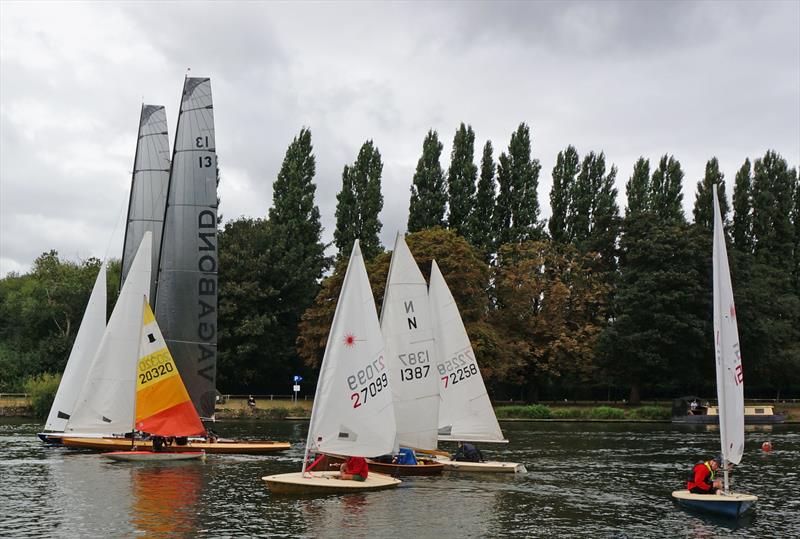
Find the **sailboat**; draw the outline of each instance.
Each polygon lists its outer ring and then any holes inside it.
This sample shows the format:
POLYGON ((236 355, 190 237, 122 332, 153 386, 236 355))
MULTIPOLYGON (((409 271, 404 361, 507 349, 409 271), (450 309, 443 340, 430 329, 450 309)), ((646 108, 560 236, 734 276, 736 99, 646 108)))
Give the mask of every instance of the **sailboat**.
MULTIPOLYGON (((146 298, 143 297, 138 359, 135 372, 135 411, 131 424, 131 432, 146 432, 154 436, 171 437, 184 437, 204 435, 205 429, 192 403, 146 298)), ((135 450, 132 440, 132 450, 105 453, 103 456, 120 461, 184 460, 201 458, 206 454, 202 451, 175 451, 135 450)))
POLYGON ((672 495, 681 506, 731 517, 737 517, 752 507, 757 500, 757 496, 733 492, 730 487, 728 464, 739 464, 744 451, 744 421, 743 372, 734 302, 724 232, 717 194, 717 186, 713 187, 714 226, 713 239, 713 297, 714 337, 716 361, 716 380, 718 399, 721 452, 723 460, 721 468, 724 472, 723 489, 715 494, 695 494, 685 490, 674 491, 672 495))
POLYGON ((89 370, 106 326, 106 314, 107 292, 106 281, 107 267, 104 261, 101 265, 71 351, 55 397, 45 424, 45 431, 37 434, 42 441, 49 443, 59 443, 68 421, 73 413, 80 390, 89 370))
POLYGON ((217 274, 218 264, 217 241, 217 167, 214 116, 210 78, 185 77, 174 142, 159 256, 156 294, 152 301, 156 316, 192 400, 200 416, 213 419, 216 401, 217 325, 217 274))
POLYGON ((170 167, 167 121, 164 105, 142 105, 131 182, 131 186, 121 264, 120 289, 124 283, 137 248, 145 232, 150 231, 153 235, 153 252, 151 272, 151 283, 148 298, 153 299, 156 294, 156 281, 170 167))
MULTIPOLYGON (((438 361, 436 371, 439 378, 439 394, 441 399, 438 418, 438 440, 501 443, 507 443, 500 428, 488 395, 471 343, 454 299, 437 263, 432 260, 429 294, 438 361)), ((440 454, 438 459, 449 470, 511 473, 528 471, 521 463, 489 461, 479 462, 454 461, 440 454)))
POLYGON ((371 472, 364 482, 338 479, 338 471, 311 471, 314 466, 307 463, 311 451, 350 456, 381 455, 395 451, 397 436, 390 381, 383 340, 372 293, 358 240, 356 240, 351 253, 324 353, 312 409, 302 468, 300 472, 271 475, 262 477, 271 492, 281 494, 322 494, 377 490, 396 487, 401 481, 385 475, 371 472))

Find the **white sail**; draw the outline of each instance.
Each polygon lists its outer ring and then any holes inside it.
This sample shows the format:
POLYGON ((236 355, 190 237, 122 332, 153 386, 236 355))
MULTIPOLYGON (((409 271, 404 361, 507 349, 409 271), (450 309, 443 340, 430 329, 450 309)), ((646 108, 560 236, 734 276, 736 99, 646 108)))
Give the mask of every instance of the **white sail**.
POLYGON ((146 232, 143 238, 108 323, 71 417, 65 429, 66 433, 89 433, 112 434, 131 431, 135 397, 134 392, 136 367, 138 359, 143 300, 149 293, 151 277, 152 233, 146 232))
POLYGON ((352 456, 376 456, 392 452, 396 446, 396 432, 388 369, 384 355, 384 343, 381 333, 375 304, 358 241, 355 241, 337 305, 320 371, 309 429, 307 449, 352 456))
POLYGON ((46 431, 63 432, 72 414, 82 386, 86 378, 106 327, 107 297, 106 275, 107 271, 105 261, 101 265, 79 328, 59 386, 45 425, 46 431))
POLYGON ((487 442, 506 442, 497 420, 483 381, 476 358, 457 306, 437 264, 433 260, 430 281, 430 304, 438 359, 437 368, 441 401, 439 408, 439 440, 487 442))
POLYGON ((386 353, 391 381, 397 427, 398 442, 402 446, 424 449, 437 449, 439 395, 433 328, 430 315, 427 284, 401 234, 397 234, 391 261, 381 314, 381 328, 386 344, 386 353))
POLYGON ((185 78, 175 137, 158 270, 156 295, 153 302, 156 318, 193 402, 201 417, 213 417, 216 397, 217 325, 217 201, 214 114, 210 78, 185 78))
POLYGON ((740 462, 744 448, 744 426, 743 373, 735 309, 723 226, 718 203, 716 186, 713 187, 714 219, 713 258, 714 331, 716 362, 716 374, 719 410, 720 431, 722 455, 726 462, 736 464, 740 462))
POLYGON ((165 108, 159 105, 146 105, 142 105, 132 176, 131 188, 121 266, 120 289, 124 283, 134 256, 145 232, 150 230, 153 234, 153 262, 151 280, 150 297, 155 298, 157 270, 163 225, 170 168, 168 135, 165 108))

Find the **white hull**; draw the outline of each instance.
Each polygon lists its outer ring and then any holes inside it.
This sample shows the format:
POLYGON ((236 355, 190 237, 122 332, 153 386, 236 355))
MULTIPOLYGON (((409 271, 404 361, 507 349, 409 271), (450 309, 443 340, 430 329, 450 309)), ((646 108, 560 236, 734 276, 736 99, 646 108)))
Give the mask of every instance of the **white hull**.
POLYGON ((526 467, 520 463, 492 461, 476 462, 456 461, 443 457, 436 457, 437 462, 444 464, 447 471, 468 472, 495 473, 523 473, 527 472, 526 467))
POLYGON ((371 472, 365 481, 344 480, 338 479, 339 472, 328 471, 326 472, 306 472, 305 476, 302 472, 289 473, 273 475, 262 477, 271 492, 278 494, 337 494, 394 488, 402 482, 386 475, 371 472))

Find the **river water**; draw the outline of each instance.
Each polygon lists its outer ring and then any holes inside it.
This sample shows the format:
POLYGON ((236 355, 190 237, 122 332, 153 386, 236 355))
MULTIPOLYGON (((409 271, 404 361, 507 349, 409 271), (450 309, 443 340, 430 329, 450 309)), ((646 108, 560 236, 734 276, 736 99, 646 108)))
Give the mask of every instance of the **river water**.
POLYGON ((265 475, 299 470, 307 423, 286 421, 218 422, 215 428, 222 435, 292 441, 292 450, 269 456, 209 455, 204 462, 116 464, 90 452, 43 446, 34 436, 40 425, 12 420, 0 420, 0 537, 361 537, 368 538, 567 537, 617 538, 666 537, 800 537, 800 425, 774 426, 748 432, 744 459, 735 472, 735 487, 760 497, 755 513, 735 521, 689 513, 672 504, 670 492, 681 487, 690 464, 719 451, 718 434, 706 428, 657 424, 585 423, 502 423, 510 442, 506 448, 481 446, 485 457, 525 463, 529 473, 513 475, 449 474, 434 478, 408 478, 397 490, 314 498, 271 496, 260 478, 265 475), (760 448, 764 440, 771 440, 774 450, 765 454, 760 448))

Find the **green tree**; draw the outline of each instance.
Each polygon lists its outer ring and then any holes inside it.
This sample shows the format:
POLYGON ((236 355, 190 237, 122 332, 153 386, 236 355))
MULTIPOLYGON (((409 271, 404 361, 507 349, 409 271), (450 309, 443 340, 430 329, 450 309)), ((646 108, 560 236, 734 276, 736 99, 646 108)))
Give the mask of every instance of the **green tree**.
POLYGON ((336 227, 334 234, 335 244, 338 250, 338 257, 349 256, 349 252, 355 240, 359 239, 365 259, 370 259, 384 250, 378 237, 383 224, 379 221, 379 214, 383 207, 383 197, 381 191, 381 178, 383 166, 380 153, 370 139, 362 145, 353 167, 345 166, 342 177, 342 189, 337 196, 336 227))
POLYGON ((477 168, 474 162, 474 149, 475 135, 472 127, 461 124, 454 137, 451 153, 451 161, 447 178, 449 212, 448 219, 448 227, 459 231, 463 237, 469 237, 469 225, 472 220, 473 207, 475 200, 475 185, 477 174, 477 168))
POLYGON ((443 146, 439 140, 437 132, 430 129, 423 143, 423 152, 418 162, 411 188, 411 195, 407 228, 410 233, 445 224, 444 217, 447 199, 444 175, 440 163, 440 157, 443 146))
POLYGON ((794 282, 796 295, 800 296, 800 180, 797 169, 792 170, 794 178, 795 189, 793 219, 792 219, 794 226, 794 282))
POLYGON ((724 175, 719 169, 718 158, 714 157, 707 162, 703 179, 698 181, 695 202, 693 210, 694 224, 708 230, 713 230, 713 214, 712 191, 715 185, 717 188, 717 192, 723 223, 727 224, 728 204, 725 189, 724 175))
POLYGON ((499 192, 495 213, 499 244, 516 243, 543 237, 543 226, 538 220, 540 209, 538 199, 538 178, 541 165, 537 159, 531 159, 531 143, 529 126, 522 123, 512 135, 507 154, 503 152, 499 159, 498 174, 499 192))
POLYGON ((652 173, 650 197, 651 207, 659 221, 666 223, 682 223, 686 221, 682 206, 682 182, 684 174, 678 161, 672 156, 664 155, 660 160, 658 168, 652 173))
POLYGON ((580 171, 580 163, 578 154, 574 146, 570 145, 565 150, 558 153, 557 160, 552 172, 553 184, 550 194, 550 201, 552 214, 548 222, 548 226, 551 238, 555 242, 561 244, 568 243, 573 239, 567 226, 572 190, 577 176, 580 171))
POLYGON ((478 184, 475 205, 472 217, 471 231, 469 241, 485 253, 487 257, 494 252, 495 234, 493 225, 494 220, 496 185, 495 178, 495 164, 493 158, 493 149, 491 141, 487 141, 484 146, 481 163, 481 172, 478 184))
POLYGON ((765 157, 756 160, 754 165, 753 192, 753 229, 754 249, 757 259, 764 263, 782 269, 788 274, 792 265, 792 255, 794 232, 791 221, 794 193, 794 175, 788 168, 786 161, 774 151, 766 151, 765 157))
POLYGON ((650 171, 649 160, 640 157, 635 164, 633 173, 626 185, 626 195, 627 199, 626 216, 634 216, 649 211, 651 207, 650 171))
POLYGON ((752 187, 751 164, 749 159, 746 159, 744 163, 736 175, 733 196, 733 207, 734 213, 732 231, 733 243, 737 250, 743 253, 751 253, 753 249, 753 244, 752 229, 753 225, 752 218, 752 187))

